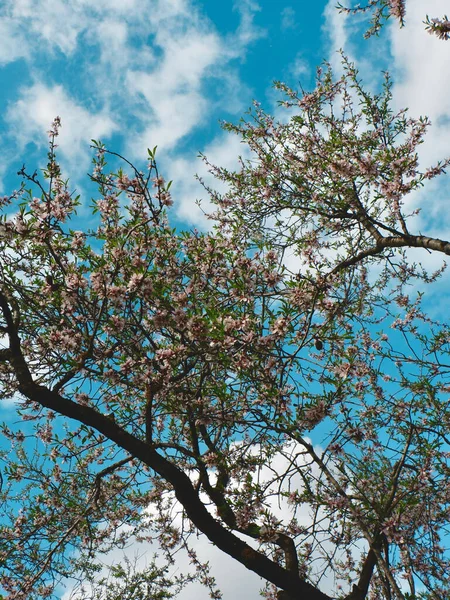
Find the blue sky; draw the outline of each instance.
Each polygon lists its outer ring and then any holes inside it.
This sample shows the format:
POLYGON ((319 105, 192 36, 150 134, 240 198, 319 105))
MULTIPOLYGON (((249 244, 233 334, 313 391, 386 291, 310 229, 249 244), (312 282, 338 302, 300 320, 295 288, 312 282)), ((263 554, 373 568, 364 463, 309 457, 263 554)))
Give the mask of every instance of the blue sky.
POLYGON ((174 179, 175 209, 179 219, 190 225, 206 225, 194 201, 204 193, 192 176, 205 171, 196 154, 206 152, 212 162, 232 166, 243 147, 239 140, 220 130, 219 119, 237 121, 256 98, 265 108, 276 113, 278 97, 270 86, 275 78, 295 86, 312 87, 315 68, 324 59, 338 64, 337 49, 342 48, 356 61, 368 86, 377 85, 382 69, 388 68, 395 75, 395 99, 398 107, 409 106, 415 116, 426 113, 435 124, 424 157, 427 162, 445 155, 449 129, 449 55, 448 46, 423 31, 424 14, 443 15, 447 0, 407 0, 407 27, 400 31, 394 22, 378 40, 362 40, 363 23, 337 13, 334 0, 247 0, 219 2, 208 0, 99 0, 94 3, 83 0, 4 0, 0 7, 0 193, 6 193, 17 186, 16 170, 25 162, 30 171, 46 162, 47 129, 57 114, 63 122, 59 153, 66 174, 82 193, 90 163, 90 138, 100 139, 135 162, 146 159, 146 148, 158 145, 159 163, 167 179, 174 179))
POLYGON ((235 160, 240 149, 238 140, 221 134, 219 119, 237 120, 256 98, 274 105, 271 82, 280 78, 309 85, 314 66, 327 55, 326 32, 322 27, 322 16, 326 2, 295 2, 284 5, 277 2, 223 2, 172 0, 133 2, 97 2, 94 7, 88 2, 33 1, 3 2, 0 30, 5 35, 0 51, 1 162, 0 173, 4 193, 17 186, 13 175, 24 161, 31 171, 45 160, 46 131, 56 114, 62 117, 63 128, 60 140, 60 156, 72 181, 79 187, 89 166, 89 143, 91 138, 100 138, 110 147, 136 161, 145 159, 147 147, 158 145, 160 161, 167 178, 174 179, 179 196, 177 206, 179 216, 190 221, 201 218, 192 201, 202 192, 192 177, 201 166, 196 157, 201 149, 227 163, 235 160))
POLYGON ((449 128, 449 56, 448 47, 424 32, 422 21, 427 10, 431 16, 445 13, 446 0, 407 0, 407 27, 401 31, 393 23, 378 40, 363 41, 361 22, 337 13, 334 0, 258 0, 218 2, 207 0, 99 0, 94 3, 83 0, 3 0, 0 9, 0 137, 0 192, 6 193, 17 186, 16 170, 25 162, 30 171, 46 163, 47 130, 56 114, 62 119, 59 155, 67 175, 82 193, 90 161, 89 139, 101 139, 107 146, 137 162, 146 158, 146 148, 158 145, 159 164, 166 178, 174 180, 175 209, 179 219, 190 225, 206 225, 194 201, 204 193, 192 176, 205 171, 196 154, 203 150, 213 162, 232 166, 243 147, 239 140, 220 130, 219 119, 237 121, 256 98, 270 111, 278 112, 272 81, 278 78, 294 86, 312 87, 315 68, 324 58, 338 64, 337 50, 342 47, 360 68, 362 77, 369 87, 380 81, 381 70, 388 68, 396 78, 395 96, 398 107, 408 105, 415 116, 426 112, 436 124, 425 158, 433 160, 445 154, 449 128))
MULTIPOLYGON (((46 165, 47 132, 54 117, 60 115, 63 127, 59 141, 59 154, 65 173, 82 194, 86 191, 92 153, 89 147, 91 138, 100 139, 110 148, 137 163, 145 164, 146 148, 158 145, 159 166, 167 179, 175 180, 172 188, 178 222, 188 227, 208 225, 194 201, 202 197, 207 208, 205 193, 193 176, 197 173, 205 176, 205 167, 197 157, 200 150, 214 163, 232 167, 245 149, 237 138, 220 130, 220 119, 237 121, 256 98, 267 110, 281 116, 271 84, 274 79, 311 89, 316 66, 326 58, 339 69, 337 50, 341 48, 355 61, 367 86, 373 90, 381 80, 381 70, 388 69, 394 77, 394 107, 410 107, 412 116, 429 115, 433 124, 420 155, 424 167, 450 154, 450 46, 427 34, 422 23, 426 15, 441 16, 448 10, 448 0, 407 0, 406 28, 400 30, 393 21, 377 40, 363 41, 364 22, 342 16, 335 10, 336 0, 96 0, 2 0, 0 8, 0 194, 7 194, 18 186, 17 170, 25 163, 30 171, 46 165)), ((416 226, 424 233, 448 239, 450 220, 448 205, 450 186, 445 179, 410 197, 411 206, 424 207, 416 226)), ((215 572, 226 596, 237 600, 256 596, 260 582, 237 564, 211 553, 220 568, 215 572)), ((181 599, 206 598, 208 592, 190 589, 181 599)), ((442 299, 448 298, 448 275, 437 284, 442 299)), ((420 251, 420 260, 431 265, 439 259, 420 251)), ((211 547, 200 539, 198 549, 210 557, 211 547)))

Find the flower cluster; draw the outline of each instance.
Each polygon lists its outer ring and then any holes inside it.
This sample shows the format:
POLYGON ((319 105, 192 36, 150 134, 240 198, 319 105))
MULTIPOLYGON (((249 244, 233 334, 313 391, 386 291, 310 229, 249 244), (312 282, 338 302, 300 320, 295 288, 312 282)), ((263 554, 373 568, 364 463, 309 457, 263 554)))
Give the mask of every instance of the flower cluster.
MULTIPOLYGON (((1 449, 4 511, 0 533, 0 583, 10 598, 47 596, 60 575, 79 571, 89 580, 98 568, 92 557, 125 545, 132 535, 147 542, 157 538, 169 562, 194 532, 203 531, 217 547, 289 593, 323 599, 319 581, 332 577, 344 589, 366 580, 367 597, 401 597, 401 578, 420 579, 428 592, 449 587, 450 559, 444 541, 450 514, 449 392, 449 328, 426 313, 421 295, 408 288, 415 279, 432 284, 442 271, 429 275, 406 256, 409 247, 449 254, 449 242, 415 232, 405 208, 408 194, 446 171, 448 159, 421 173, 416 154, 429 122, 390 111, 391 85, 387 78, 382 95, 365 93, 354 66, 344 58, 344 75, 335 80, 329 66, 318 70, 316 90, 302 95, 280 84, 291 119, 278 122, 257 105, 251 122, 228 127, 247 142, 254 155, 235 172, 212 166, 215 176, 227 184, 226 195, 210 192, 217 207, 211 232, 180 231, 170 225, 170 186, 158 172, 153 149, 145 174, 125 160, 126 169, 107 173, 107 160, 122 158, 97 143, 92 179, 99 187, 90 222, 82 230, 74 212, 76 201, 61 176, 54 143, 60 123, 56 119, 51 131, 46 185, 22 172, 33 193, 12 194, 4 210, 0 240, 0 329, 5 338, 0 353, 1 395, 15 400, 21 425, 1 428, 9 449, 1 449), (283 260, 288 255, 299 260, 292 269, 283 260), (361 550, 360 562, 353 557, 355 546, 361 550)), ((199 579, 218 596, 206 566, 189 550, 199 579)), ((383 2, 396 15, 402 17, 402 2, 383 2)))

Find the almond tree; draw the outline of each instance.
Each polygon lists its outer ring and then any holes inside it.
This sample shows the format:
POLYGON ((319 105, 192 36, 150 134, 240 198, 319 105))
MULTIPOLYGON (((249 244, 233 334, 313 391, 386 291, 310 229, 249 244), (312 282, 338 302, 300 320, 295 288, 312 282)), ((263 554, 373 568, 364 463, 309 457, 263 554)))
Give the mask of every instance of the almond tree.
MULTIPOLYGON (((340 3, 339 2, 337 7, 340 12, 355 15, 361 13, 371 13, 371 25, 363 37, 368 38, 374 35, 378 35, 385 22, 392 16, 397 19, 402 28, 405 24, 406 8, 407 4, 406 0, 368 0, 365 4, 358 3, 355 7, 351 8, 340 3)), ((450 36, 450 21, 446 15, 440 18, 435 17, 431 18, 427 15, 424 22, 426 31, 442 40, 448 40, 450 36)))
POLYGON ((201 531, 215 546, 263 578, 266 598, 309 600, 418 599, 444 598, 450 586, 450 568, 446 537, 449 520, 449 474, 448 327, 426 313, 418 286, 433 285, 443 269, 430 274, 408 259, 409 248, 450 255, 450 242, 414 231, 414 219, 404 210, 410 193, 445 171, 447 160, 421 172, 416 152, 429 122, 391 112, 389 79, 379 96, 365 92, 352 65, 344 61, 345 74, 336 81, 329 67, 320 68, 315 91, 299 94, 280 84, 288 117, 278 122, 257 106, 249 122, 228 126, 248 144, 253 156, 236 172, 210 167, 229 186, 225 195, 209 190, 217 207, 212 232, 179 231, 169 225, 170 189, 157 169, 153 150, 144 173, 126 161, 111 174, 105 161, 121 159, 97 142, 93 178, 99 187, 89 228, 72 229, 71 223, 86 223, 74 214, 82 202, 71 193, 54 154, 60 120, 56 119, 50 134, 49 162, 43 180, 23 169, 24 185, 2 201, 0 309, 4 348, 0 350, 1 396, 16 401, 18 421, 1 429, 10 446, 2 451, 1 584, 8 598, 49 598, 60 580, 71 574, 89 580, 95 576, 97 557, 132 540, 157 541, 169 563, 180 546, 188 550, 199 580, 209 587, 212 597, 221 597, 207 568, 195 554, 189 537, 201 531), (297 256, 295 270, 288 268, 288 254, 297 256))

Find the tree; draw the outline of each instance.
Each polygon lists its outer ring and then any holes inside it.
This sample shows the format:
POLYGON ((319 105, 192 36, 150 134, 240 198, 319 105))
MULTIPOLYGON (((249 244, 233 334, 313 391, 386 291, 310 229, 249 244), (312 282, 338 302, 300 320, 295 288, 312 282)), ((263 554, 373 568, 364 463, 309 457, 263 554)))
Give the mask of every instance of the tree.
MULTIPOLYGON (((398 20, 401 27, 405 26, 406 6, 406 0, 368 0, 366 4, 362 6, 359 4, 353 8, 349 8, 339 3, 338 8, 340 12, 354 15, 360 13, 372 13, 371 25, 365 34, 366 38, 378 34, 385 23, 391 16, 398 20)), ((450 21, 445 14, 442 18, 430 17, 426 14, 425 28, 430 34, 435 35, 442 40, 448 40, 450 37, 450 21)))
MULTIPOLYGON (((448 256, 450 242, 413 232, 413 215, 407 215, 408 194, 444 172, 449 159, 421 172, 416 152, 429 122, 390 111, 390 79, 379 96, 364 91, 354 67, 344 59, 344 74, 336 80, 327 64, 318 71, 316 90, 301 95, 279 83, 290 119, 277 122, 257 105, 249 121, 227 128, 240 134, 254 155, 236 173, 210 166, 217 177, 229 185, 225 195, 209 190, 217 208, 212 232, 178 231, 169 225, 170 187, 158 172, 153 149, 145 174, 96 141, 93 177, 99 188, 90 229, 71 229, 80 203, 64 180, 54 151, 60 120, 51 129, 49 160, 43 179, 22 169, 23 187, 2 201, 0 310, 4 347, 0 352, 2 398, 15 398, 21 423, 1 428, 11 447, 2 452, 4 514, 0 528, 1 583, 9 598, 47 597, 64 576, 95 577, 95 557, 134 538, 151 541, 156 535, 168 561, 193 533, 201 532, 216 546, 267 581, 266 598, 330 600, 323 587, 334 577, 337 597, 348 600, 446 598, 450 583, 447 539, 450 493, 448 371, 449 329, 424 310, 421 287, 435 282, 444 268, 431 274, 407 258, 410 247, 448 256), (289 252, 297 257, 295 272, 286 265, 289 252), (277 501, 291 514, 283 520, 276 508, 277 501), (106 159, 123 163, 108 173, 106 159), (274 465, 282 455, 285 468, 274 465)), ((199 578, 219 597, 208 571, 190 550, 199 578)), ((161 576, 152 566, 150 581, 161 576)))

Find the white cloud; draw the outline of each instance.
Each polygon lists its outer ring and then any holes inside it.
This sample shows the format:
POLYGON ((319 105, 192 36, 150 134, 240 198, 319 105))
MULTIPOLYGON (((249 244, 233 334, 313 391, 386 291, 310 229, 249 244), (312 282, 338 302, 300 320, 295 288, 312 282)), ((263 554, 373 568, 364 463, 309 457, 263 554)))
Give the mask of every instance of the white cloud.
MULTIPOLYGON (((202 535, 196 540, 195 549, 200 560, 205 561, 209 561, 212 566, 212 574, 216 580, 218 589, 222 592, 224 599, 243 600, 247 600, 250 598, 258 599, 259 595, 259 590, 264 586, 264 581, 257 575, 229 556, 225 554, 212 544, 202 535)), ((177 600, 207 600, 210 598, 208 590, 198 582, 194 584, 189 585, 177 596, 177 600)), ((179 565, 180 570, 187 569, 188 565, 186 557, 184 565, 179 565)))
POLYGON ((38 145, 46 144, 48 138, 47 133, 54 118, 60 115, 63 125, 58 142, 59 148, 58 152, 72 162, 78 161, 81 157, 88 161, 87 152, 90 140, 109 136, 115 131, 116 126, 110 117, 102 112, 92 113, 72 99, 61 85, 49 87, 41 83, 37 83, 29 87, 22 89, 18 100, 9 107, 6 118, 9 125, 16 133, 16 138, 22 150, 28 142, 33 141, 38 145))
POLYGON ((247 46, 263 35, 263 30, 254 24, 254 16, 260 7, 250 0, 234 4, 240 15, 240 22, 236 31, 222 39, 212 28, 211 24, 201 18, 191 6, 183 2, 173 2, 170 10, 154 11, 155 17, 150 17, 154 26, 156 18, 157 26, 154 43, 162 53, 156 69, 129 70, 126 79, 126 87, 129 93, 144 98, 146 114, 140 113, 145 126, 132 139, 129 149, 133 156, 142 155, 142 149, 157 144, 164 151, 173 150, 182 138, 207 120, 216 102, 228 107, 240 107, 237 90, 245 88, 226 67, 234 59, 244 57, 247 46), (222 98, 211 103, 205 89, 205 81, 221 78, 222 98))
POLYGON ((323 12, 324 20, 322 28, 327 35, 329 40, 329 62, 339 73, 341 70, 341 61, 337 50, 343 50, 352 61, 349 45, 351 23, 347 15, 339 13, 336 8, 336 4, 335 0, 329 0, 323 12))
POLYGON ((298 53, 294 60, 290 66, 289 71, 292 76, 298 78, 305 75, 308 76, 311 71, 310 66, 307 61, 303 57, 301 53, 298 53))
MULTIPOLYGON (((217 585, 225 599, 242 600, 258 597, 265 581, 213 545, 203 534, 189 537, 190 546, 202 563, 209 562, 212 576, 216 579, 217 585)), ((280 494, 280 489, 290 492, 303 489, 302 479, 296 470, 296 465, 300 468, 306 464, 309 472, 318 473, 317 467, 311 466, 307 457, 302 453, 302 447, 292 443, 276 454, 272 458, 259 472, 258 479, 259 483, 274 481, 266 493, 270 496, 266 506, 280 522, 286 523, 293 517, 294 509, 280 494), (281 483, 277 476, 288 473, 281 483)), ((121 564, 125 554, 134 564, 133 557, 141 557, 136 562, 136 567, 143 569, 148 562, 148 558, 158 552, 157 542, 150 544, 140 543, 131 544, 125 551, 115 550, 109 553, 104 560, 104 565, 121 564)), ((177 600, 206 600, 210 597, 207 588, 198 583, 190 584, 177 596, 177 600)), ((184 573, 192 572, 192 566, 185 549, 176 552, 175 563, 169 570, 169 576, 184 573)), ((295 515, 299 525, 310 527, 313 517, 302 504, 295 509, 295 515)), ((321 580, 320 588, 325 593, 333 593, 335 584, 333 576, 321 580)), ((176 515, 173 522, 174 526, 181 527, 181 514, 175 501, 172 516, 176 515)), ((257 548, 257 543, 246 536, 238 535, 250 545, 257 548)), ((148 510, 150 527, 152 522, 153 507, 148 510)), ((69 600, 71 591, 67 591, 61 600, 69 600)), ((320 560, 319 555, 315 555, 315 562, 320 560)), ((256 445, 253 450, 256 454, 259 450, 256 445)), ((320 453, 320 447, 314 449, 320 453)), ((322 523, 326 532, 326 523, 322 523)), ((359 558, 355 556, 356 564, 359 558)), ((355 553, 359 552, 355 546, 355 553)), ((320 516, 315 514, 317 520, 320 516)))
POLYGON ((126 48, 128 41, 128 27, 125 20, 117 18, 116 14, 113 18, 107 18, 101 21, 92 33, 96 40, 99 44, 101 49, 101 62, 113 62, 118 58, 122 57, 121 64, 128 58, 128 52, 123 52, 126 48))
MULTIPOLYGON (((89 161, 88 145, 91 138, 106 140, 113 133, 122 134, 123 154, 134 160, 141 160, 147 147, 158 145, 160 158, 169 152, 178 159, 181 155, 180 142, 208 122, 217 111, 242 112, 249 104, 241 99, 250 92, 240 79, 233 62, 244 61, 247 48, 265 33, 254 21, 260 7, 252 0, 235 2, 233 8, 239 13, 239 22, 235 30, 222 35, 200 11, 196 0, 99 0, 94 4, 85 0, 6 0, 0 11, 0 33, 4 30, 0 61, 4 63, 25 57, 33 85, 20 89, 10 104, 5 121, 9 129, 8 136, 17 147, 7 154, 7 162, 20 155, 27 143, 33 142, 40 147, 46 147, 49 125, 57 114, 61 116, 63 125, 59 141, 61 155, 73 161, 89 161), (78 86, 64 77, 72 70, 75 75, 78 86)), ((198 165, 187 157, 194 170, 181 175, 188 180, 198 165)), ((171 171, 166 175, 174 179, 178 174, 171 171)))
POLYGON ((233 8, 240 14, 240 23, 235 36, 233 47, 235 52, 241 54, 242 52, 249 44, 266 35, 265 29, 254 24, 254 16, 262 9, 257 2, 253 0, 234 0, 233 8))
POLYGON ((179 19, 189 21, 197 12, 193 3, 192 0, 153 0, 152 2, 147 4, 148 12, 148 20, 158 28, 163 23, 165 28, 172 23, 176 29, 179 25, 179 19))
POLYGON ((36 46, 45 42, 49 48, 57 48, 66 55, 72 53, 76 47, 78 35, 86 26, 82 16, 80 3, 68 3, 61 0, 10 0, 7 4, 12 17, 17 23, 21 23, 27 27, 27 35, 25 39, 30 47, 36 46))
POLYGON ((286 6, 281 12, 281 28, 284 30, 290 29, 294 29, 296 25, 296 15, 295 10, 290 6, 286 6))
POLYGON ((450 65, 450 49, 446 43, 425 31, 423 21, 426 15, 425 9, 430 16, 443 15, 448 9, 448 0, 429 0, 426 6, 419 0, 408 0, 406 25, 402 30, 397 26, 390 26, 391 49, 393 58, 392 72, 395 81, 394 92, 394 100, 398 108, 408 107, 412 116, 428 115, 434 124, 428 135, 427 154, 428 160, 432 161, 450 154, 448 147, 448 137, 450 133, 450 80, 448 76, 450 65))
MULTIPOLYGON (((202 562, 209 562, 213 568, 212 573, 216 580, 217 586, 223 594, 223 599, 244 600, 251 598, 258 598, 259 592, 264 583, 260 577, 217 548, 203 535, 198 535, 192 545, 194 550, 202 562)), ((125 555, 137 569, 143 570, 149 565, 149 560, 158 549, 157 543, 151 544, 135 543, 128 547, 126 551, 118 550, 112 551, 105 559, 105 570, 103 576, 107 574, 107 566, 123 564, 125 555)), ((177 600, 210 600, 209 591, 202 584, 195 582, 189 584, 176 596, 177 600)), ((194 571, 186 550, 181 550, 176 553, 175 565, 169 569, 169 576, 175 576, 194 571)), ((73 589, 69 588, 71 582, 67 582, 67 590, 62 596, 61 600, 76 600, 77 596, 73 594, 73 589)), ((156 562, 162 566, 165 562, 161 559, 156 562)))
MULTIPOLYGON (((98 36, 98 41, 102 42, 103 37, 114 55, 114 49, 110 45, 123 48, 122 40, 113 39, 110 35, 101 35, 114 22, 115 31, 122 37, 122 33, 117 30, 120 24, 124 30, 127 25, 148 28, 151 23, 156 30, 161 20, 166 20, 181 16, 185 17, 193 12, 189 0, 141 0, 99 0, 93 3, 88 0, 76 0, 72 3, 65 0, 6 0, 0 10, 0 30, 6 32, 7 47, 14 44, 14 51, 9 52, 10 60, 14 60, 16 56, 21 56, 26 52, 31 56, 30 50, 34 49, 40 52, 58 50, 68 56, 80 49, 80 37, 86 34, 94 39, 98 36), (27 35, 16 35, 26 29, 27 35)), ((2 47, 6 42, 2 37, 2 47)))
POLYGON ((207 114, 207 102, 201 91, 204 76, 208 76, 208 71, 218 58, 220 53, 220 43, 216 34, 206 33, 202 36, 198 35, 199 32, 174 35, 168 31, 162 31, 157 34, 156 43, 163 49, 164 55, 159 67, 151 73, 143 71, 130 71, 127 76, 126 85, 130 94, 140 94, 145 100, 148 112, 147 124, 142 132, 132 139, 131 148, 133 154, 141 154, 144 147, 151 147, 157 144, 166 150, 170 149, 185 135, 201 123, 207 114))
POLYGON ((0 37, 1 41, 0 48, 0 64, 7 64, 21 58, 27 57, 29 54, 28 46, 25 40, 23 31, 18 22, 9 17, 0 17, 0 37))
MULTIPOLYGON (((218 180, 210 173, 206 164, 197 158, 190 159, 183 157, 169 156, 166 161, 170 172, 170 176, 173 180, 172 190, 177 216, 186 223, 194 224, 204 229, 210 228, 212 223, 205 214, 214 212, 214 206, 210 203, 208 194, 195 177, 195 172, 208 185, 220 192, 224 192, 227 185, 218 180), (201 208, 195 204, 197 200, 201 200, 201 208)), ((204 153, 210 163, 231 170, 239 169, 239 155, 247 159, 250 155, 250 151, 247 145, 242 143, 239 137, 226 132, 220 132, 204 149, 204 153)))

